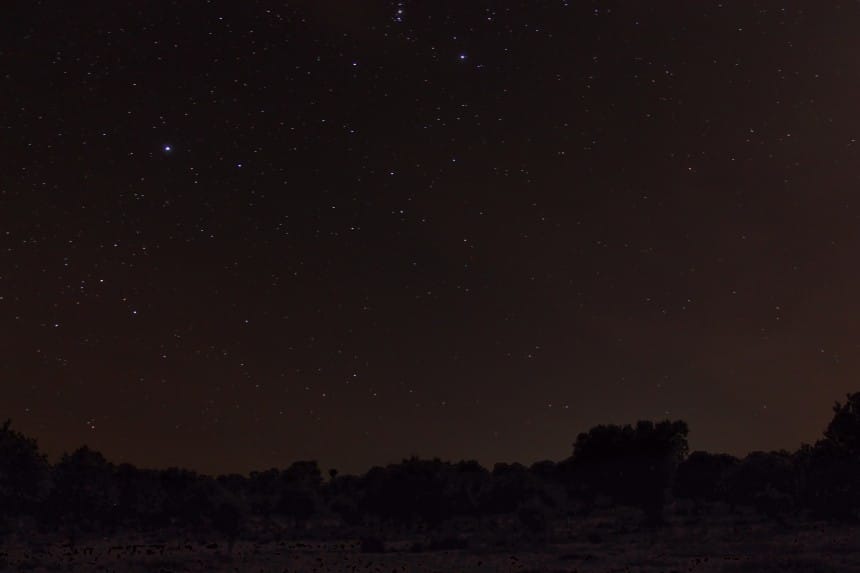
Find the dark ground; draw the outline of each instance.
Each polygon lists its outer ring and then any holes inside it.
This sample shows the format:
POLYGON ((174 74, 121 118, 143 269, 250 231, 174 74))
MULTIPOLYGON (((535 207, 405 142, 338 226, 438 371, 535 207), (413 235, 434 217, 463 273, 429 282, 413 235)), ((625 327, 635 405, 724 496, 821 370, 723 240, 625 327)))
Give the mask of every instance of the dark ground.
POLYGON ((456 533, 398 532, 378 530, 341 538, 322 524, 308 529, 301 540, 287 530, 280 534, 258 531, 237 542, 230 553, 227 543, 215 538, 190 539, 170 532, 96 539, 81 539, 74 549, 66 541, 34 535, 26 539, 10 539, 3 550, 0 571, 159 572, 349 572, 631 572, 652 573, 665 572, 860 572, 860 528, 789 519, 781 524, 750 513, 695 516, 683 511, 671 515, 666 526, 656 529, 642 529, 636 512, 616 509, 586 518, 555 522, 548 533, 537 538, 523 533, 513 524, 490 527, 487 523, 463 522, 456 533), (381 540, 384 551, 379 552, 373 540, 381 540))

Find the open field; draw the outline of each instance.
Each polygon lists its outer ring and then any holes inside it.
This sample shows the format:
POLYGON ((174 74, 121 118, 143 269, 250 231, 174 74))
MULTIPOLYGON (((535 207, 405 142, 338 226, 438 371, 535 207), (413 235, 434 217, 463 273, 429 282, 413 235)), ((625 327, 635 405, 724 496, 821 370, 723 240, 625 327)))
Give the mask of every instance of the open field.
POLYGON ((470 534, 463 549, 428 548, 429 539, 422 535, 386 537, 383 552, 357 539, 288 541, 238 541, 230 552, 224 541, 128 537, 80 541, 73 549, 69 544, 45 538, 9 541, 0 555, 0 571, 61 571, 134 573, 227 572, 389 573, 408 572, 634 572, 638 573, 729 572, 743 573, 796 572, 811 573, 860 571, 860 527, 836 527, 820 523, 802 522, 779 525, 751 516, 713 518, 709 520, 675 516, 667 526, 655 531, 629 525, 626 520, 593 518, 555 526, 552 535, 542 541, 527 541, 512 534, 470 534))

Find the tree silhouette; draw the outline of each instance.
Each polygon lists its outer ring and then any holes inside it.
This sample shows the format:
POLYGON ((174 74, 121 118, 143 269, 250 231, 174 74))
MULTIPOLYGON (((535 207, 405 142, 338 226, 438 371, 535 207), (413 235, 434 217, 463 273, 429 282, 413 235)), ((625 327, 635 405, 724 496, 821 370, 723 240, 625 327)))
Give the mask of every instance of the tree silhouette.
POLYGON ((100 453, 83 446, 71 454, 64 454, 59 462, 54 468, 54 488, 48 501, 49 513, 54 524, 63 527, 69 538, 70 543, 75 543, 78 535, 82 530, 91 532, 104 527, 113 527, 117 524, 119 493, 114 477, 114 468, 100 453))
POLYGON ((822 518, 852 521, 860 517, 860 393, 854 393, 843 403, 837 402, 823 438, 813 446, 805 445, 796 452, 753 452, 741 460, 729 455, 695 452, 687 457, 687 426, 684 421, 638 422, 635 426, 600 425, 578 435, 570 457, 557 463, 547 459, 530 465, 498 463, 490 473, 475 460, 451 462, 413 457, 385 467, 375 467, 362 476, 342 475, 331 469, 325 482, 316 461, 297 461, 287 468, 211 477, 179 468, 147 471, 126 463, 115 467, 98 452, 82 446, 51 467, 33 440, 11 430, 9 420, 0 427, 0 535, 16 525, 21 530, 33 521, 19 518, 31 514, 41 519, 40 525, 65 531, 73 544, 81 531, 109 534, 121 526, 148 530, 167 527, 221 533, 233 547, 248 514, 273 529, 280 529, 276 516, 289 517, 299 529, 305 529, 310 519, 322 511, 325 517, 338 516, 348 526, 417 526, 435 529, 457 517, 506 516, 487 520, 486 524, 516 523, 521 534, 542 540, 566 505, 566 493, 583 502, 586 510, 599 499, 641 508, 648 524, 661 524, 668 491, 698 503, 722 500, 734 506, 747 505, 781 521, 787 511, 803 507, 822 518))
POLYGON ((4 513, 11 516, 34 513, 37 505, 43 501, 47 495, 50 487, 50 469, 46 457, 39 452, 37 442, 11 429, 11 420, 7 420, 0 429, 0 505, 4 513))
POLYGON ((347 525, 356 526, 362 523, 364 519, 363 509, 364 481, 357 476, 343 475, 332 479, 326 486, 326 496, 330 509, 344 521, 347 525))
POLYGON ((280 475, 280 489, 274 511, 279 514, 293 519, 296 526, 303 529, 308 521, 317 511, 321 504, 320 497, 320 492, 322 484, 322 475, 317 461, 296 461, 280 475))
POLYGON ((155 528, 163 526, 167 523, 165 508, 166 496, 161 483, 159 472, 155 470, 143 470, 129 464, 123 464, 116 468, 115 480, 118 491, 118 511, 121 521, 131 527, 145 529, 155 528))
POLYGON ((304 461, 297 461, 291 464, 282 474, 282 480, 286 483, 303 487, 315 491, 319 489, 323 481, 321 471, 316 460, 306 460, 304 461))
POLYGON ((267 526, 271 526, 271 519, 281 491, 281 471, 275 468, 262 471, 253 471, 245 484, 244 494, 247 498, 251 511, 256 514, 262 516, 267 526))
POLYGON ((596 495, 607 495, 619 503, 635 505, 642 509, 649 523, 656 524, 662 522, 667 490, 671 487, 675 471, 687 453, 687 443, 688 425, 682 421, 665 421, 655 424, 649 421, 639 421, 636 426, 601 425, 579 435, 574 445, 571 468, 577 481, 583 484, 587 503, 593 503, 596 495))
POLYGON ((403 525, 410 524, 418 518, 433 526, 437 525, 451 515, 449 500, 446 496, 449 465, 438 459, 426 460, 413 457, 398 464, 389 465, 385 468, 377 467, 370 470, 364 478, 365 494, 361 504, 365 511, 393 521, 403 525))
POLYGON ((848 451, 829 440, 820 440, 814 447, 798 456, 803 477, 802 500, 805 506, 817 517, 837 521, 857 521, 860 505, 860 461, 848 451))
POLYGON ((847 394, 847 401, 843 404, 837 401, 833 408, 834 415, 824 433, 826 439, 835 447, 853 456, 860 456, 860 392, 852 394, 847 394))
POLYGON ((841 521, 856 521, 860 515, 860 393, 848 394, 845 403, 836 402, 833 408, 833 416, 824 433, 824 439, 818 441, 814 447, 803 448, 796 456, 796 463, 802 471, 803 481, 801 496, 803 502, 816 516, 841 521))
POLYGON ((489 514, 499 514, 515 512, 527 499, 535 493, 536 486, 533 482, 533 477, 524 465, 517 463, 496 463, 493 468, 491 479, 481 494, 480 505, 482 513, 489 514))
POLYGON ((480 511, 481 495, 488 488, 490 480, 490 473, 475 460, 463 460, 453 465, 447 472, 445 499, 450 515, 477 515, 480 511))
POLYGON ((50 478, 50 469, 46 459, 39 451, 36 441, 10 429, 11 420, 7 420, 0 429, 0 539, 16 528, 16 519, 26 514, 34 515, 48 494, 51 485, 50 478))

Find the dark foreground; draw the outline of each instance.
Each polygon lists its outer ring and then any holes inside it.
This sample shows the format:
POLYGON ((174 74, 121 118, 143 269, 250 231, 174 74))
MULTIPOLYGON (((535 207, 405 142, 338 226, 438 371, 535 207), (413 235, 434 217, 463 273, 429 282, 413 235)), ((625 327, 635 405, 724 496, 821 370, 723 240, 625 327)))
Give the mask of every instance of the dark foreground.
POLYGON ((860 527, 836 526, 809 521, 772 522, 753 515, 708 517, 672 516, 668 525, 655 530, 642 528, 626 516, 619 513, 553 525, 552 531, 536 538, 511 531, 482 531, 479 527, 455 537, 423 533, 378 535, 372 539, 381 541, 381 550, 375 541, 355 539, 303 540, 238 540, 231 551, 225 541, 214 539, 184 539, 179 535, 117 536, 113 538, 83 539, 73 547, 67 542, 44 537, 8 540, 0 556, 0 571, 62 571, 136 573, 223 572, 309 572, 380 572, 634 572, 638 573, 701 572, 798 572, 811 573, 860 571, 860 527))

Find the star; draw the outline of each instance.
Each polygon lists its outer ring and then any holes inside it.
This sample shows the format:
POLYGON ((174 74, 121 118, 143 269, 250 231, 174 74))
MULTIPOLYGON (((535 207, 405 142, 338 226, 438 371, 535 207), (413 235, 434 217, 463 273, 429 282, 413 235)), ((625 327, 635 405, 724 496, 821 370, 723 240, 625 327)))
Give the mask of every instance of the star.
POLYGON ((168 153, 172 151, 172 146, 168 144, 167 144, 163 146, 163 151, 166 153, 168 153))

